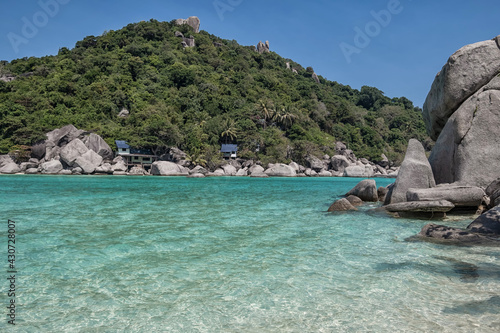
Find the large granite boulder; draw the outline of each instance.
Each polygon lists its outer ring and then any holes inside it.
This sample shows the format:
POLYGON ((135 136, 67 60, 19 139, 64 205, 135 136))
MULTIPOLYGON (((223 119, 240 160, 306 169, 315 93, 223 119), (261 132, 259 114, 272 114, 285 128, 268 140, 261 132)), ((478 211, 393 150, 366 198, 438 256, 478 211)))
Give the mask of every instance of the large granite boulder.
POLYGON ((101 156, 94 151, 93 150, 89 150, 83 154, 82 155, 77 157, 74 162, 73 165, 81 168, 85 174, 89 174, 93 173, 96 169, 96 168, 100 166, 103 160, 102 156, 101 156))
POLYGON ((40 169, 41 173, 44 174, 58 174, 62 169, 63 171, 63 166, 61 162, 58 160, 52 160, 41 164, 40 169))
POLYGON ((500 127, 500 77, 496 77, 487 84, 460 106, 458 110, 449 118, 436 143, 429 158, 434 174, 437 183, 457 183, 469 185, 486 187, 494 180, 500 176, 500 169, 491 166, 498 164, 500 157, 500 135, 495 134, 500 127))
POLYGON ((497 36, 496 40, 485 41, 465 46, 453 54, 443 68, 437 75, 434 81, 424 104, 423 110, 423 114, 427 127, 428 132, 432 139, 436 140, 448 119, 457 109, 463 102, 500 72, 500 52, 497 36))
POLYGON ((441 185, 433 188, 423 189, 409 189, 407 193, 407 201, 423 201, 446 200, 453 203, 456 207, 478 207, 482 202, 485 195, 484 191, 480 187, 464 186, 459 186, 451 184, 449 185, 441 185))
POLYGON ((234 166, 230 164, 225 164, 227 165, 223 165, 222 168, 223 169, 226 176, 235 176, 237 172, 237 170, 234 166))
POLYGON ((21 172, 21 169, 15 162, 11 161, 13 162, 9 162, 5 163, 1 168, 0 166, 0 173, 3 174, 13 174, 21 172))
POLYGON ((483 214, 473 221, 467 228, 468 231, 484 234, 496 236, 500 236, 500 206, 497 206, 483 214))
POLYGON ((328 168, 328 163, 323 160, 322 160, 317 157, 312 155, 308 155, 305 159, 307 163, 307 167, 317 172, 320 172, 328 168))
POLYGON ((114 154, 112 150, 108 144, 98 135, 94 133, 92 133, 87 137, 86 137, 82 140, 87 148, 92 150, 101 156, 106 160, 111 160, 114 158, 114 154))
POLYGON ((74 166, 74 163, 76 159, 84 154, 89 150, 85 145, 80 139, 76 138, 77 139, 74 139, 61 149, 60 153, 60 157, 62 161, 63 161, 70 166, 74 166))
POLYGON ((186 24, 192 27, 195 33, 199 33, 200 25, 200 20, 199 18, 195 16, 192 16, 187 19, 177 19, 176 22, 177 25, 181 25, 186 24))
POLYGON ((425 151, 422 145, 418 140, 410 139, 405 157, 399 171, 396 181, 394 185, 387 195, 384 204, 392 204, 407 201, 407 192, 410 188, 414 189, 429 188, 436 186, 431 167, 425 154, 425 151))
POLYGON ((256 48, 259 53, 261 54, 265 52, 270 52, 269 41, 266 41, 266 43, 264 43, 261 41, 259 41, 256 48))
POLYGON ((377 189, 375 180, 371 179, 367 179, 360 182, 345 195, 350 196, 352 195, 357 197, 364 201, 377 202, 378 198, 377 189))
POLYGON ((355 166, 350 166, 345 168, 344 173, 344 177, 348 177, 369 178, 374 176, 374 172, 372 167, 370 165, 366 165, 362 166, 357 165, 355 166))
POLYGON ((80 138, 85 132, 76 128, 75 126, 71 125, 67 125, 61 128, 56 129, 46 134, 47 138, 46 142, 47 141, 53 142, 57 146, 63 146, 77 138, 80 138))
POLYGON ((266 174, 271 177, 294 177, 296 176, 296 172, 294 168, 290 167, 289 165, 283 164, 279 163, 281 164, 275 164, 266 170, 265 169, 265 174, 266 174))
POLYGON ((344 172, 346 168, 350 166, 350 162, 349 161, 345 156, 341 155, 334 155, 330 160, 330 168, 335 171, 340 172, 344 172))
POLYGON ((168 176, 188 176, 190 171, 186 168, 176 164, 176 163, 165 161, 158 161, 153 163, 151 169, 151 174, 153 175, 168 176))

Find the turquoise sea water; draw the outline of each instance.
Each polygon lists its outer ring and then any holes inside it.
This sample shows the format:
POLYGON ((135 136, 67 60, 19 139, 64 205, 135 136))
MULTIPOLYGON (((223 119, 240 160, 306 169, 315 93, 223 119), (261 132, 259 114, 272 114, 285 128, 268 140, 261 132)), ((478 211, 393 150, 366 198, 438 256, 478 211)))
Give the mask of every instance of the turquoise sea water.
MULTIPOLYGON (((284 179, 214 178, 197 179, 152 177, 42 176, 1 176, 0 180, 1 196, 0 202, 2 282, 0 331, 37 332, 500 332, 500 249, 491 247, 460 247, 405 241, 429 221, 392 218, 368 211, 376 205, 369 205, 354 213, 325 213, 330 204, 354 186, 360 179, 336 178, 288 178, 284 179), (16 220, 16 328, 7 325, 7 223, 7 219, 16 220)), ((465 226, 470 220, 446 223, 455 226, 465 226)), ((376 184, 383 187, 393 181, 382 179, 376 184)))

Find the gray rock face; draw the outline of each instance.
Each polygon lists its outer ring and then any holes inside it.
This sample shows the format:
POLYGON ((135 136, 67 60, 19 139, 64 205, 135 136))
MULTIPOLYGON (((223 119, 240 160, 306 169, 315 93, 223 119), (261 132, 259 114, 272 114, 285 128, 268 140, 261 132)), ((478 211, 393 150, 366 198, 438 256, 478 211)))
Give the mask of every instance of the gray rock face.
POLYGON ((79 138, 84 134, 84 130, 78 130, 75 126, 71 125, 67 125, 61 128, 56 129, 46 134, 47 136, 47 141, 51 141, 57 146, 62 146, 72 141, 77 138, 79 138))
POLYGON ((94 172, 96 173, 107 174, 111 174, 113 173, 113 169, 111 164, 107 163, 103 163, 102 165, 96 168, 94 172))
POLYGON ((147 173, 146 169, 145 171, 141 166, 133 166, 129 172, 129 175, 146 175, 147 173))
POLYGON ((60 161, 58 160, 52 160, 41 164, 40 169, 42 174, 58 174, 62 169, 63 171, 63 167, 60 161))
POLYGON ((3 174, 14 174, 22 171, 21 170, 21 169, 16 163, 12 162, 6 162, 0 169, 0 173, 3 174))
POLYGON ((379 201, 384 202, 387 195, 389 191, 388 187, 380 187, 377 189, 377 193, 378 195, 379 201))
POLYGON ((497 206, 492 209, 488 211, 480 216, 470 224, 467 228, 468 231, 484 234, 499 236, 500 234, 500 206, 497 206))
POLYGON ((31 169, 27 169, 25 172, 25 174, 37 174, 38 172, 38 168, 29 168, 31 169))
POLYGON ((264 173, 265 169, 262 166, 255 164, 251 166, 248 171, 249 171, 250 174, 259 173, 264 173))
POLYGON ((373 177, 374 173, 372 167, 368 165, 364 166, 350 166, 345 168, 344 172, 344 176, 347 177, 360 177, 364 178, 373 177))
POLYGON ((331 157, 330 164, 330 168, 335 171, 340 172, 344 172, 346 168, 350 166, 350 163, 346 157, 341 155, 333 155, 335 156, 331 157))
POLYGON ((267 40, 265 44, 261 41, 259 41, 259 43, 257 45, 257 51, 261 54, 265 52, 270 52, 269 43, 267 40))
POLYGON ((60 150, 60 157, 64 162, 70 166, 73 166, 76 159, 85 153, 89 150, 85 145, 80 139, 74 139, 60 150))
POLYGON ((357 210, 347 199, 343 198, 341 199, 340 199, 335 202, 329 207, 328 212, 348 211, 357 210))
POLYGON ((227 164, 221 167, 224 171, 225 175, 230 176, 235 176, 237 172, 236 168, 233 165, 227 164))
POLYGON ((429 158, 437 183, 458 183, 466 185, 487 186, 495 179, 500 177, 500 169, 490 167, 496 165, 500 159, 500 135, 496 135, 500 126, 500 77, 495 77, 489 84, 485 86, 461 105, 457 111, 450 117, 436 143, 429 158))
POLYGON ((458 106, 494 77, 500 70, 500 48, 494 40, 490 40, 465 46, 453 54, 443 68, 437 75, 434 81, 424 104, 423 111, 423 115, 427 126, 428 132, 432 139, 436 140, 451 114, 457 110, 458 106))
POLYGON ((115 157, 114 156, 113 152, 109 145, 98 135, 94 133, 92 133, 81 142, 84 142, 87 148, 92 150, 101 156, 106 160, 111 160, 115 157))
POLYGON ((275 164, 272 167, 268 168, 265 172, 268 176, 275 177, 294 177, 296 176, 296 172, 293 168, 288 165, 284 164, 275 164))
POLYGON ((187 176, 189 175, 189 171, 187 169, 172 162, 164 161, 158 161, 153 163, 151 169, 151 174, 153 175, 168 176, 187 176))
POLYGON ((315 156, 311 155, 310 155, 305 158, 306 162, 307 160, 308 167, 317 172, 321 172, 323 170, 327 169, 328 165, 324 160, 322 160, 315 156))
POLYGON ((248 169, 244 168, 238 170, 235 176, 241 177, 248 176, 248 169))
POLYGON ((188 38, 184 37, 182 43, 183 46, 186 47, 195 47, 196 45, 196 44, 195 40, 193 36, 191 36, 188 38))
POLYGON ((425 201, 446 200, 452 202, 455 206, 462 207, 477 207, 481 204, 482 200, 485 195, 484 191, 480 188, 476 187, 467 186, 446 185, 427 189, 410 189, 407 193, 407 201, 425 201))
POLYGON ((432 212, 430 213, 439 212, 444 213, 449 211, 456 207, 454 204, 448 201, 444 200, 439 200, 437 201, 422 201, 404 202, 396 203, 384 206, 384 210, 385 209, 390 212, 432 212))
POLYGON ((369 179, 360 182, 352 189, 345 195, 348 196, 353 195, 358 197, 362 200, 365 201, 376 202, 378 201, 378 197, 376 184, 375 180, 369 179))
POLYGON ((76 166, 81 168, 85 174, 89 174, 93 173, 98 166, 102 163, 103 159, 101 156, 92 150, 88 150, 88 151, 81 155, 76 158, 73 164, 76 166))
POLYGON ((404 160, 401 166, 395 183, 391 193, 388 193, 384 204, 392 204, 407 201, 406 193, 410 188, 417 189, 434 187, 436 185, 434 179, 431 167, 425 154, 425 151, 422 145, 418 140, 410 139, 404 160))
POLYGON ((314 74, 313 72, 312 77, 315 81, 315 82, 319 84, 320 82, 320 80, 317 74, 315 72, 314 74))
POLYGON ((129 110, 128 110, 125 108, 123 108, 119 113, 117 116, 120 118, 128 118, 128 117, 130 114, 129 110))
POLYGON ((123 172, 127 171, 128 168, 127 167, 123 161, 119 161, 111 167, 112 171, 117 172, 123 172))
POLYGON ((346 197, 346 200, 350 202, 349 203, 355 207, 357 206, 361 206, 363 204, 363 200, 362 200, 358 197, 354 195, 350 195, 346 197))
POLYGON ((195 16, 192 16, 187 19, 178 19, 176 20, 176 24, 179 25, 187 24, 192 27, 195 33, 199 33, 200 25, 200 20, 199 18, 195 16))

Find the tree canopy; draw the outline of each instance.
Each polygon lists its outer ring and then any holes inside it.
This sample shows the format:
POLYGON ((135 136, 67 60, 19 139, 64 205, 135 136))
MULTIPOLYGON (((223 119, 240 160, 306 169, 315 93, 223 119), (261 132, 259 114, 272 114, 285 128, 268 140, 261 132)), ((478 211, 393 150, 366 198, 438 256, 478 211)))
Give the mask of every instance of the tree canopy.
POLYGON ((113 147, 116 139, 127 140, 131 145, 158 151, 174 145, 201 159, 208 159, 221 143, 238 143, 240 156, 266 161, 285 162, 292 158, 299 162, 308 154, 318 155, 333 154, 336 141, 343 141, 359 156, 378 159, 383 152, 392 160, 400 159, 410 137, 428 141, 420 109, 405 97, 391 99, 377 88, 364 86, 359 90, 319 77, 320 85, 311 77, 311 69, 271 52, 259 54, 253 46, 243 46, 232 40, 224 40, 205 31, 195 34, 190 26, 153 20, 131 24, 117 31, 108 31, 99 36, 89 36, 78 42, 73 49, 61 48, 56 56, 24 58, 0 63, 0 72, 16 75, 17 79, 11 82, 0 81, 0 153, 7 153, 17 145, 31 145, 43 139, 46 132, 68 124, 99 134, 113 147), (181 44, 182 39, 174 35, 176 31, 195 37, 196 47, 184 48, 181 44), (131 112, 127 118, 117 117, 123 107, 131 112), (286 67, 288 61, 297 73, 286 67))

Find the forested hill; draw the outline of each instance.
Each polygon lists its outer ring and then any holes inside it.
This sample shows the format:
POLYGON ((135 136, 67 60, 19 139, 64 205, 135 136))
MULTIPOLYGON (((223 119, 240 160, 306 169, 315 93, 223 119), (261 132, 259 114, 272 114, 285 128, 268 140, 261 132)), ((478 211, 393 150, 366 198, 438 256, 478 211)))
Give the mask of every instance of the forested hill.
POLYGON ((241 46, 236 41, 225 40, 203 31, 195 33, 190 26, 152 20, 128 25, 119 31, 108 31, 98 37, 89 36, 78 42, 73 49, 61 48, 56 56, 24 58, 0 63, 0 77, 17 77, 11 82, 0 81, 0 153, 6 153, 16 145, 30 145, 44 138, 44 133, 67 124, 99 134, 114 148, 114 139, 127 140, 132 146, 161 150, 172 145, 181 148, 193 157, 207 159, 217 153, 221 143, 238 143, 240 157, 260 159, 264 162, 294 160, 300 163, 306 154, 334 154, 335 141, 343 141, 359 156, 377 160, 382 152, 394 161, 400 158, 410 137, 427 140, 420 110, 406 98, 389 98, 376 88, 365 86, 359 90, 319 77, 319 83, 312 77, 313 69, 284 58, 273 52, 258 53, 253 46, 241 46), (186 48, 177 32, 194 37, 196 46, 186 48))

